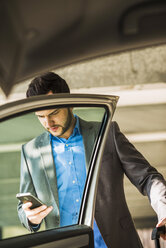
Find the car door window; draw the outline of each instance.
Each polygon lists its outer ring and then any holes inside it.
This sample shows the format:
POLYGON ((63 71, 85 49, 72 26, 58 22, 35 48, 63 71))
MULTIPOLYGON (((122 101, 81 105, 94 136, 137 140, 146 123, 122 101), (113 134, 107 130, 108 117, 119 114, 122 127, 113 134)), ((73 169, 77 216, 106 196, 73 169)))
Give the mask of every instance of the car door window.
MULTIPOLYGON (((28 142, 38 136, 46 132, 45 128, 43 127, 38 119, 35 114, 38 110, 19 115, 15 117, 0 123, 0 166, 1 170, 0 177, 0 200, 1 204, 0 211, 0 231, 1 239, 4 239, 30 233, 20 222, 18 217, 17 208, 18 200, 16 199, 16 195, 20 190, 20 172, 21 150, 22 145, 28 142)), ((105 109, 102 107, 88 107, 85 106, 81 107, 73 107, 73 114, 85 122, 92 123, 98 123, 98 127, 95 132, 96 132, 92 142, 91 143, 91 151, 93 151, 93 147, 94 145, 100 129, 100 125, 104 117, 105 113, 105 109)), ((44 220, 43 222, 40 231, 46 230, 47 228, 45 225, 44 220)), ((45 198, 40 194, 39 198, 45 203, 45 198)), ((32 176, 32 181, 37 178, 33 171, 32 176)), ((86 154, 85 157, 88 156, 88 163, 90 160, 91 154, 86 154)), ((51 225, 50 229, 54 227, 59 227, 55 221, 55 225, 51 225)), ((35 156, 32 151, 34 150, 30 150, 30 155, 35 156)), ((66 166, 71 166, 69 159, 66 166)), ((43 181, 41 181, 41 191, 42 189, 42 183, 46 183, 43 181)), ((78 217, 74 223, 74 224, 78 223, 78 217)), ((73 183, 77 183, 75 179, 73 179, 73 183)), ((76 174, 81 173, 81 171, 77 171, 76 174)), ((50 111, 51 111, 55 108, 51 108, 50 111)), ((71 156, 70 151, 69 152, 69 156, 71 156)), ((23 181, 27 179, 22 178, 23 181)), ((88 172, 86 170, 86 175, 88 172)), ((80 186, 78 181, 79 188, 80 186)), ((61 145, 61 149, 63 149, 61 145)), ((77 197, 75 200, 77 201, 77 197)))

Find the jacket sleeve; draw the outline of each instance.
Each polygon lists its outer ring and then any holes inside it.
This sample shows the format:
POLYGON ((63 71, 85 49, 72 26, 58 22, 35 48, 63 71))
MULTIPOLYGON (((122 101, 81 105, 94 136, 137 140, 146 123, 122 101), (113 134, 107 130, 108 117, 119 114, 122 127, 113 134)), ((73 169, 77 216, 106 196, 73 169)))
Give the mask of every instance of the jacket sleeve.
POLYGON ((117 153, 122 165, 124 172, 129 179, 138 189, 141 193, 148 196, 151 205, 157 214, 159 220, 166 217, 166 182, 161 174, 153 167, 149 163, 143 156, 128 140, 121 132, 117 123, 113 121, 113 136, 116 149, 117 153))
MULTIPOLYGON (((24 153, 24 147, 23 145, 21 152, 21 163, 20 180, 20 192, 22 193, 31 192, 35 197, 36 195, 35 190, 33 184, 28 168, 25 154, 24 153)), ((38 231, 40 227, 40 225, 37 226, 37 228, 33 228, 33 227, 29 222, 27 218, 23 209, 22 208, 22 204, 20 200, 17 207, 17 209, 19 218, 24 227, 28 229, 29 231, 34 232, 38 231)))

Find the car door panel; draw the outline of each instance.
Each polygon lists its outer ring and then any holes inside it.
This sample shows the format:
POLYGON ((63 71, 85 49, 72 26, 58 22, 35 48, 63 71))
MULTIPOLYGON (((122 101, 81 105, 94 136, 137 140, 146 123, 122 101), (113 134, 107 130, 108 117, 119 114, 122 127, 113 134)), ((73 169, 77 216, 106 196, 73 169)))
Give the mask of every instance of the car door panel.
POLYGON ((0 247, 6 248, 11 247, 15 247, 20 248, 25 247, 46 248, 44 247, 50 248, 54 247, 61 248, 69 247, 74 248, 81 248, 92 247, 94 246, 93 241, 93 233, 92 228, 88 227, 89 226, 81 225, 80 226, 74 225, 76 226, 66 227, 59 229, 50 230, 46 232, 43 232, 32 234, 25 236, 18 237, 5 240, 0 242, 0 247))
MULTIPOLYGON (((39 232, 31 234, 25 234, 21 236, 11 237, 0 240, 0 247, 25 247, 74 247, 94 247, 93 234, 93 227, 95 202, 98 178, 104 145, 107 134, 116 105, 118 97, 112 96, 88 95, 69 94, 71 95, 53 96, 34 97, 33 99, 26 99, 14 103, 10 103, 0 107, 0 130, 3 143, 0 144, 0 150, 1 148, 4 152, 7 147, 11 149, 11 144, 4 144, 5 140, 5 136, 1 127, 4 121, 11 120, 11 118, 19 117, 23 114, 27 114, 38 109, 60 107, 73 107, 71 108, 79 107, 79 109, 76 108, 76 115, 79 111, 79 117, 86 119, 85 114, 87 111, 87 106, 91 110, 96 108, 96 118, 99 118, 99 112, 101 112, 100 118, 101 126, 93 147, 91 157, 90 155, 89 169, 87 173, 87 178, 83 195, 79 216, 77 225, 63 227, 52 229, 42 230, 39 232), (81 115, 80 110, 84 110, 81 115), (100 110, 103 108, 104 112, 100 110)), ((21 136, 21 129, 18 128, 17 141, 15 145, 16 152, 20 145, 21 139, 19 135, 21 136)), ((24 127, 24 122, 27 123, 27 127, 26 131, 28 130, 28 126, 30 126, 31 120, 28 122, 28 118, 18 119, 22 121, 24 127)), ((8 134, 10 138, 13 131, 10 125, 9 125, 4 133, 6 134, 8 129, 8 134)), ((26 139, 29 139, 27 131, 26 133, 26 139)), ((89 115, 92 119, 92 110, 89 115)), ((38 130, 35 124, 33 129, 38 130)), ((33 134, 37 134, 35 130, 33 134)), ((17 126, 16 122, 14 126, 17 126)), ((14 133, 17 133, 16 129, 14 133)), ((2 221, 2 215, 0 218, 2 221)))

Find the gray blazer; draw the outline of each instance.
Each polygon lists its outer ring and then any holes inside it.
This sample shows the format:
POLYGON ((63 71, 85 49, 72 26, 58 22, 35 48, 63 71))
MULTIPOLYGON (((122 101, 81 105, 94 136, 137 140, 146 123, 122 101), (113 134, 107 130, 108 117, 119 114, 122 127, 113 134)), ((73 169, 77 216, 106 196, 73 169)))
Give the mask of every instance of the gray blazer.
MULTIPOLYGON (((143 194, 148 196, 151 204, 157 214, 159 219, 166 217, 166 183, 162 175, 157 172, 135 148, 120 131, 117 123, 113 121, 107 139, 100 172, 98 190, 96 203, 95 218, 101 233, 108 247, 115 248, 119 248, 123 247, 128 248, 138 248, 142 247, 140 240, 136 231, 126 203, 123 184, 124 173, 138 189, 143 194)), ((53 206, 53 210, 45 219, 45 224, 47 229, 54 228, 59 226, 59 208, 55 166, 53 160, 52 152, 50 143, 49 134, 46 132, 29 142, 22 147, 21 166, 21 175, 20 192, 30 192, 35 195, 45 203, 45 204, 53 206)), ((87 170, 88 168, 88 164, 94 143, 99 127, 98 123, 84 121, 80 119, 80 126, 83 137, 86 159, 87 170)), ((21 207, 21 203, 19 203, 18 208, 19 217, 23 225, 33 232, 33 228, 29 224, 21 207)))

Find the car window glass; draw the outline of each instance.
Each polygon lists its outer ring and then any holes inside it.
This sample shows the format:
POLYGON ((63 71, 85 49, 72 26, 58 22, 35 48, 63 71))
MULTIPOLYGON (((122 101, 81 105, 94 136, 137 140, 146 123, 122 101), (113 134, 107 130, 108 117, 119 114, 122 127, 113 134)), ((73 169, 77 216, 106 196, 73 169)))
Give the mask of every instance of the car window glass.
MULTIPOLYGON (((1 204, 0 211, 0 239, 2 239, 30 233, 21 223, 18 217, 17 207, 18 201, 16 198, 16 194, 20 191, 20 173, 21 153, 21 148, 23 144, 27 143, 36 137, 43 135, 45 133, 45 129, 41 124, 34 112, 32 112, 12 118, 0 123, 0 171, 1 169, 0 178, 0 200, 1 204)), ((80 128, 81 135, 87 138, 93 137, 91 142, 83 141, 85 153, 87 152, 85 148, 89 142, 92 154, 94 144, 95 144, 105 112, 104 108, 100 107, 74 107, 72 110, 75 117, 78 116, 79 123, 83 123, 80 128), (83 130, 85 124, 89 130, 83 130)), ((21 179, 24 185, 24 191, 27 187, 28 190, 32 187, 36 187, 37 181, 33 179, 37 178, 38 170, 32 172, 32 185, 33 186, 26 186, 26 181, 27 177, 26 172, 21 179)), ((46 229, 59 227, 58 223, 56 220, 59 211, 57 206, 54 218, 56 219, 47 227, 43 221, 39 232, 46 229)), ((69 159, 75 149, 78 150, 74 143, 75 148, 70 153, 70 146, 69 144, 68 154, 69 158, 64 166, 70 166, 73 161, 69 159)), ((30 156, 34 157, 36 160, 36 153, 28 147, 30 156)), ((49 157, 42 156, 40 166, 44 164, 43 159, 45 159, 46 163, 49 161, 49 157)), ((46 187, 50 187, 48 192, 52 192, 46 198, 48 199, 52 193, 53 188, 50 182, 46 187)), ((75 172, 76 180, 71 177, 73 184, 76 184, 77 177, 81 170, 75 172)), ((91 154, 84 154, 85 156, 85 163, 89 162, 91 154), (88 157, 86 162, 87 155, 88 157)), ((71 196, 76 201, 75 204, 77 204, 77 194, 74 192, 71 196)), ((43 172, 47 174, 46 177, 52 176, 48 167, 46 168, 47 172, 43 172)), ((37 146, 41 153, 43 148, 43 154, 46 153, 46 149, 42 147, 37 146)), ((41 186, 48 180, 44 181, 42 176, 37 182, 41 181, 41 186)), ((45 202, 45 196, 41 197, 43 193, 40 192, 40 197, 43 202, 45 202)), ((28 155, 25 159, 27 164, 30 163, 28 155)), ((79 181, 75 191, 80 189, 79 181)), ((77 224, 77 217, 72 224, 77 224)), ((61 186, 59 181, 58 187, 62 187, 61 186)), ((50 204, 53 204, 51 197, 50 204)), ((89 168, 87 164, 85 168, 89 168)), ((64 185, 64 181, 60 182, 64 185)), ((27 152, 24 148, 24 153, 27 152)), ((35 191, 32 188, 32 193, 35 191)), ((62 149, 60 146, 60 153, 62 149)), ((58 159, 63 157, 61 155, 58 159)), ((79 156, 76 161, 78 162, 79 156)), ((52 112, 52 109, 48 110, 52 112)), ((76 143, 76 140, 72 141, 76 143)), ((49 166, 49 162, 46 166, 49 166)), ((87 169, 86 174, 87 176, 87 169)))

